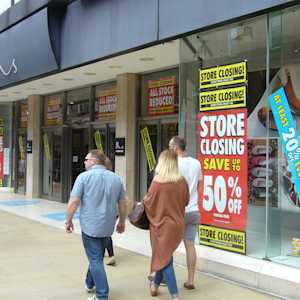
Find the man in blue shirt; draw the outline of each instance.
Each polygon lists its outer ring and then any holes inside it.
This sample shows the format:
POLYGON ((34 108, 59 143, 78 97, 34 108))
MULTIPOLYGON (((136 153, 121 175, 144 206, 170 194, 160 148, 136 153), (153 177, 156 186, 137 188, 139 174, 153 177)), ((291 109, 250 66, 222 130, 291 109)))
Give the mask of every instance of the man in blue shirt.
POLYGON ((107 300, 109 291, 106 274, 103 264, 103 256, 106 238, 113 234, 117 216, 119 213, 119 220, 115 230, 119 233, 123 233, 125 229, 125 221, 127 214, 127 205, 124 188, 120 177, 114 173, 106 169, 104 165, 105 161, 105 156, 102 151, 92 150, 86 155, 85 164, 86 171, 80 174, 77 178, 74 184, 67 207, 66 220, 66 230, 69 234, 75 229, 72 221, 73 215, 80 204, 80 211, 79 216, 82 233, 82 238, 87 257, 89 261, 89 266, 85 282, 87 291, 91 292, 95 289, 96 295, 87 300, 107 300))

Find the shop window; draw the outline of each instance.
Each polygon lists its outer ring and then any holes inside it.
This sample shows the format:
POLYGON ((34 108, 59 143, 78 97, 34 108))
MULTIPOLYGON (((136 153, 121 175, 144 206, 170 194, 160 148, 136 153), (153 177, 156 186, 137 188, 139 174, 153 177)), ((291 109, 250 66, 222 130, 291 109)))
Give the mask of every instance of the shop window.
MULTIPOLYGON (((296 161, 285 155, 286 145, 283 141, 283 136, 279 134, 278 127, 271 109, 273 107, 269 106, 265 114, 269 114, 266 126, 268 129, 268 135, 277 139, 279 145, 278 158, 278 206, 275 208, 271 206, 269 210, 269 229, 271 240, 268 246, 267 253, 274 261, 298 267, 300 267, 300 225, 299 221, 300 213, 300 198, 296 188, 295 180, 298 180, 292 174, 291 168, 296 161)), ((269 79, 269 95, 282 88, 287 98, 287 109, 290 110, 291 116, 289 123, 294 122, 296 129, 295 136, 299 136, 300 131, 300 33, 300 29, 298 25, 300 17, 300 7, 299 6, 279 11, 270 14, 268 19, 269 25, 268 40, 269 38, 270 58, 269 63, 271 68, 276 71, 269 79)), ((272 169, 272 160, 269 165, 272 169)))
POLYGON ((86 88, 84 89, 69 91, 67 94, 67 119, 68 123, 75 124, 81 124, 90 120, 90 88, 86 88))
MULTIPOLYGON (((247 61, 247 79, 244 83, 247 87, 247 104, 246 108, 248 116, 248 142, 245 146, 250 149, 251 156, 248 157, 249 167, 248 165, 249 174, 240 174, 235 181, 233 176, 224 181, 227 191, 231 191, 226 199, 226 208, 230 198, 244 193, 248 212, 243 216, 244 220, 239 220, 245 224, 244 230, 246 234, 246 255, 262 258, 266 256, 266 205, 271 202, 274 208, 278 206, 278 196, 276 192, 278 188, 278 172, 277 163, 274 164, 274 170, 269 170, 266 154, 270 146, 272 150, 267 156, 274 161, 278 160, 280 150, 277 138, 269 140, 267 126, 264 126, 265 119, 260 118, 260 108, 267 106, 267 97, 268 93, 267 74, 274 75, 275 71, 268 69, 266 64, 267 54, 267 17, 263 17, 247 20, 220 28, 192 35, 181 39, 180 46, 180 90, 179 133, 186 137, 188 154, 198 157, 198 129, 199 97, 204 90, 199 90, 199 70, 219 66, 224 66, 247 61), (268 172, 272 172, 274 179, 272 187, 274 191, 274 197, 269 197, 266 185, 268 172), (241 185, 241 180, 243 176, 248 176, 245 185, 241 185), (261 149, 258 154, 257 149, 261 149)), ((224 228, 235 230, 242 230, 234 225, 227 224, 224 228)), ((223 108, 225 116, 231 108, 223 108)), ((220 176, 228 177, 224 169, 224 175, 220 171, 220 176)), ((221 221, 218 226, 223 229, 221 221)), ((200 206, 204 199, 200 199, 200 206)))

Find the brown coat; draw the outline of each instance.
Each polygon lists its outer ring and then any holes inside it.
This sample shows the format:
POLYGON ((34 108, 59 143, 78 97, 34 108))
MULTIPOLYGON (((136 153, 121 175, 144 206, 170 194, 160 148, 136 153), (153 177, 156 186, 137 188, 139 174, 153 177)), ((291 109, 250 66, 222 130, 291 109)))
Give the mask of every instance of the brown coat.
POLYGON ((147 198, 144 203, 147 216, 150 222, 150 236, 152 249, 151 272, 154 272, 163 268, 168 264, 174 252, 180 243, 183 237, 185 221, 184 220, 185 207, 188 203, 189 199, 189 190, 185 178, 177 182, 168 182, 164 183, 153 181, 148 191, 147 198))

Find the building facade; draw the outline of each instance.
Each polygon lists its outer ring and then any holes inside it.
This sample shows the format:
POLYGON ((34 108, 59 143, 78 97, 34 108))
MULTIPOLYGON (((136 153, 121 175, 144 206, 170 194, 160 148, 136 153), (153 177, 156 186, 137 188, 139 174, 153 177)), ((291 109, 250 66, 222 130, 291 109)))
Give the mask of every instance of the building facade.
MULTIPOLYGON (((243 216, 245 256, 202 246, 196 246, 207 263, 199 268, 284 296, 299 299, 300 249, 299 201, 293 176, 283 149, 284 143, 276 125, 268 97, 282 86, 287 94, 292 117, 296 125, 300 122, 300 91, 297 84, 300 79, 300 30, 297 23, 300 18, 300 7, 296 1, 273 0, 267 1, 250 1, 146 0, 78 1, 22 0, 0 15, 0 105, 0 170, 1 187, 34 197, 41 197, 60 202, 66 202, 74 180, 84 167, 83 160, 88 149, 101 148, 112 161, 115 171, 123 177, 129 198, 133 201, 139 201, 147 191, 153 177, 153 168, 160 152, 167 147, 170 137, 179 134, 187 139, 187 153, 201 160, 200 140, 201 97, 208 95, 203 101, 209 106, 216 90, 201 89, 201 72, 212 72, 217 66, 229 66, 246 61, 246 100, 242 108, 246 110, 248 129, 243 138, 247 149, 246 170, 236 172, 246 183, 244 190, 231 175, 228 184, 236 195, 243 192, 247 209, 243 216), (245 266, 251 257, 252 267, 245 266)), ((204 115, 213 116, 215 109, 224 115, 229 114, 229 107, 207 110, 204 115)), ((202 190, 199 205, 205 216, 203 204, 207 199, 202 190)), ((205 175, 213 168, 210 161, 209 166, 203 165, 205 175)), ((241 88, 241 84, 230 88, 241 88)))

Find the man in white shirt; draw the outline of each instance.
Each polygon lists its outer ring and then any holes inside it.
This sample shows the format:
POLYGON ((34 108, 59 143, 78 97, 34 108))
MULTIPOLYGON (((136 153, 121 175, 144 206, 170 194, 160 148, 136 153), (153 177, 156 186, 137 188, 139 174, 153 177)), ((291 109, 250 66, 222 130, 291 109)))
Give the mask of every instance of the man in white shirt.
POLYGON ((174 151, 178 158, 178 164, 179 170, 181 174, 185 178, 187 182, 189 187, 190 197, 189 203, 185 210, 185 230, 183 239, 186 251, 186 256, 188 272, 188 280, 184 284, 185 289, 195 289, 194 282, 194 278, 196 266, 196 259, 197 259, 195 247, 195 239, 197 231, 198 224, 200 223, 200 217, 198 205, 198 184, 202 179, 202 175, 201 166, 199 160, 187 156, 185 150, 186 144, 184 139, 178 136, 175 136, 170 140, 169 145, 169 149, 174 151))

